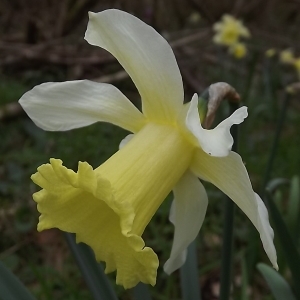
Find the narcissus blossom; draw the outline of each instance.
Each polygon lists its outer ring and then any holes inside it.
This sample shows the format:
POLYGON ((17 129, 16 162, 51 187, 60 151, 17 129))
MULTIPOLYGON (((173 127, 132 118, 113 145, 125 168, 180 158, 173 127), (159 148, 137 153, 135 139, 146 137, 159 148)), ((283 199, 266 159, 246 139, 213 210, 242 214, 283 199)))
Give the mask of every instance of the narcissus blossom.
POLYGON ((240 59, 238 58, 242 58, 247 54, 247 50, 245 44, 243 43, 237 42, 239 43, 236 43, 229 47, 229 51, 234 57, 240 59))
POLYGON ((294 55, 293 51, 290 49, 286 49, 280 52, 280 62, 284 63, 285 64, 293 64, 295 58, 294 55))
POLYGON ((269 48, 271 49, 266 50, 265 55, 270 58, 275 56, 277 52, 277 50, 273 48, 269 48))
POLYGON ((142 235, 149 222, 169 192, 173 190, 174 196, 170 218, 175 227, 174 239, 170 257, 163 268, 169 274, 184 264, 187 246, 196 238, 205 216, 208 200, 204 187, 198 178, 211 182, 229 196, 245 213, 259 231, 263 246, 273 265, 277 269, 276 253, 273 243, 273 231, 269 223, 267 210, 259 196, 254 193, 245 167, 239 155, 231 151, 233 140, 229 130, 232 125, 241 123, 247 115, 247 108, 243 106, 212 130, 202 128, 197 108, 198 96, 194 96, 189 104, 183 105, 184 94, 181 75, 171 47, 155 30, 130 14, 117 10, 108 10, 98 13, 91 13, 85 39, 91 44, 107 50, 117 59, 131 77, 142 98, 142 113, 113 85, 83 80, 58 83, 45 83, 35 87, 20 99, 21 105, 36 125, 46 130, 63 131, 86 126, 99 121, 109 122, 133 132, 121 142, 120 150, 94 170, 87 162, 79 162, 77 173, 66 168, 60 159, 50 159, 50 164, 41 165, 31 179, 43 189, 33 195, 41 214, 38 225, 39 231, 55 227, 68 232, 76 233, 77 240, 93 247, 97 260, 106 262, 106 272, 117 271, 117 283, 129 288, 140 282, 155 284, 158 260, 154 251, 145 245, 142 235))
POLYGON ((295 59, 293 63, 293 65, 295 68, 297 72, 299 80, 300 78, 300 57, 299 57, 295 59))
POLYGON ((280 61, 284 64, 292 65, 295 69, 297 72, 299 80, 300 78, 300 57, 295 57, 293 51, 290 49, 285 49, 287 50, 283 50, 280 54, 280 61))
POLYGON ((228 14, 226 14, 222 17, 221 21, 214 24, 213 29, 216 33, 213 38, 213 41, 217 44, 228 46, 238 43, 240 38, 248 38, 250 37, 250 33, 248 29, 243 25, 242 21, 239 20, 228 14))
POLYGON ((293 63, 293 64, 297 71, 300 71, 300 57, 296 58, 295 59, 293 63))
POLYGON ((245 27, 241 21, 228 14, 226 14, 222 17, 221 21, 214 24, 213 29, 216 32, 213 38, 214 43, 221 45, 227 46, 230 54, 231 54, 236 58, 241 58, 246 55, 247 51, 245 44, 239 41, 242 38, 249 38, 250 34, 249 30, 245 27))

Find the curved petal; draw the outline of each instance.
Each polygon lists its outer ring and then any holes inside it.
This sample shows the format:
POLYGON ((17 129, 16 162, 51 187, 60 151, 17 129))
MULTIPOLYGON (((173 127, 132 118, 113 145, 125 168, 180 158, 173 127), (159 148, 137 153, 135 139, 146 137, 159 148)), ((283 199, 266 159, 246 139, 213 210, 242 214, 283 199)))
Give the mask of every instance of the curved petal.
POLYGON ((187 127, 196 139, 199 146, 207 153, 212 156, 222 157, 228 155, 232 147, 233 143, 233 139, 230 132, 230 129, 233 124, 240 124, 248 115, 247 111, 247 107, 242 107, 238 109, 229 117, 223 121, 216 127, 214 129, 208 130, 202 128, 199 116, 198 107, 198 97, 196 93, 192 99, 187 113, 185 122, 187 127))
POLYGON ((62 82, 56 83, 50 82, 39 85, 23 95, 19 102, 23 108, 36 125, 45 130, 54 131, 63 131, 86 126, 99 121, 108 122, 116 125, 133 132, 137 132, 146 122, 145 118, 141 112, 115 87, 109 84, 99 83, 86 80, 79 80, 77 81, 62 82))
POLYGON ((257 194, 255 194, 252 188, 248 174, 240 156, 236 153, 232 152, 231 151, 227 157, 211 157, 201 150, 198 150, 195 155, 191 165, 191 169, 195 175, 214 184, 216 186, 231 198, 243 211, 251 221, 259 232, 264 248, 275 269, 278 269, 276 251, 273 242, 274 233, 269 223, 268 214, 267 210, 264 204, 257 194))
POLYGON ((276 250, 273 243, 274 235, 273 229, 271 227, 269 221, 268 212, 266 207, 264 203, 257 193, 255 193, 255 198, 257 203, 258 211, 259 216, 258 216, 257 220, 258 232, 259 230, 261 241, 262 239, 263 246, 275 269, 278 270, 277 259, 276 250), (267 234, 263 233, 267 232, 267 234))
POLYGON ((175 225, 175 231, 173 244, 170 257, 164 265, 164 271, 168 274, 173 272, 184 264, 186 257, 186 250, 189 245, 196 237, 203 223, 208 203, 207 195, 204 187, 197 177, 188 170, 183 176, 174 188, 174 200, 171 207, 170 216, 170 221, 175 225))
POLYGON ((122 140, 119 145, 119 150, 123 148, 134 136, 134 134, 130 134, 128 135, 123 139, 122 140))
POLYGON ((156 272, 158 265, 157 256, 151 248, 145 246, 143 239, 138 235, 131 232, 132 224, 135 213, 130 205, 116 201, 111 183, 106 179, 100 176, 85 162, 79 162, 77 173, 64 167, 61 160, 51 159, 49 164, 44 164, 38 168, 38 172, 32 175, 32 180, 44 189, 32 195, 37 204, 38 210, 41 214, 38 226, 39 231, 55 227, 64 231, 76 233, 76 241, 86 243, 94 250, 97 260, 106 262, 106 273, 117 270, 117 284, 122 284, 126 289, 134 286, 140 281, 154 285, 156 280, 156 272))
POLYGON ((143 112, 150 120, 174 120, 180 109, 183 102, 183 87, 181 75, 173 52, 166 40, 161 36, 151 27, 135 17, 125 12, 113 9, 97 13, 89 13, 90 19, 86 33, 85 38, 90 44, 98 46, 110 52, 121 64, 130 76, 138 89, 142 99, 143 108, 143 112))

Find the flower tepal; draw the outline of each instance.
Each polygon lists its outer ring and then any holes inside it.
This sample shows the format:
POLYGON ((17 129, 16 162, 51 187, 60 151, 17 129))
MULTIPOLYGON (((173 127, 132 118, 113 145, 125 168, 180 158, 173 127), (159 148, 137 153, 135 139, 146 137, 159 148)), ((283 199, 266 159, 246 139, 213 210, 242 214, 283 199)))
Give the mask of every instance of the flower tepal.
POLYGON ((116 88, 111 85, 83 80, 68 82, 41 84, 22 96, 20 103, 29 116, 37 125, 46 130, 68 130, 85 126, 99 121, 112 123, 133 133, 122 141, 119 150, 95 170, 86 162, 79 162, 77 172, 67 169, 60 160, 51 158, 49 164, 41 165, 31 179, 43 189, 33 195, 40 215, 38 231, 56 227, 62 230, 76 233, 77 240, 92 246, 98 261, 106 262, 106 272, 117 271, 117 283, 129 289, 140 282, 155 284, 158 259, 154 251, 145 245, 142 234, 153 216, 170 191, 175 192, 170 219, 175 228, 174 240, 170 257, 163 268, 168 274, 179 268, 185 261, 186 248, 196 238, 205 216, 208 199, 204 187, 198 178, 212 182, 229 196, 245 212, 259 232, 264 247, 274 267, 277 268, 276 253, 273 243, 273 231, 269 224, 267 211, 262 201, 253 191, 247 172, 239 155, 231 151, 233 140, 229 130, 232 125, 241 123, 247 115, 247 109, 242 107, 212 130, 202 128, 198 112, 196 94, 189 104, 183 105, 183 86, 181 76, 171 47, 155 30, 130 14, 115 9, 91 14, 85 38, 91 44, 105 49, 114 55, 131 77, 142 98, 142 113, 116 88))

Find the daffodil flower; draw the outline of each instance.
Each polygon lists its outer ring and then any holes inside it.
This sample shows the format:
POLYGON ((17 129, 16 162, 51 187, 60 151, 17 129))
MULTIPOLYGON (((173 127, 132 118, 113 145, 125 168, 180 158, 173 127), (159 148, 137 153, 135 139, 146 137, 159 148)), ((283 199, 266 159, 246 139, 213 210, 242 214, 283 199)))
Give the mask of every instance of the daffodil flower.
POLYGON ((250 37, 250 33, 248 29, 243 25, 242 21, 239 20, 228 14, 226 14, 222 17, 221 21, 214 24, 213 29, 216 33, 213 38, 213 41, 217 44, 219 44, 229 46, 233 45, 239 42, 240 37, 248 38, 250 37))
POLYGON ((239 59, 243 57, 247 54, 247 50, 245 44, 243 43, 237 42, 237 43, 232 45, 229 47, 229 51, 235 58, 239 59))
POLYGON ((277 52, 277 50, 273 48, 271 48, 267 50, 266 51, 265 53, 266 57, 271 58, 275 56, 277 52))
POLYGON ((170 274, 184 263, 187 246, 196 238, 205 216, 208 200, 204 187, 198 178, 211 182, 225 193, 242 209, 258 230, 265 250, 275 268, 277 268, 276 253, 273 243, 273 231, 269 224, 267 210, 259 196, 254 193, 245 167, 239 155, 231 151, 233 140, 229 130, 232 125, 241 123, 247 115, 247 107, 242 107, 212 130, 202 129, 197 107, 198 98, 195 94, 190 103, 183 105, 184 92, 181 75, 171 47, 155 30, 130 14, 117 10, 108 10, 98 13, 91 13, 85 38, 91 44, 107 50, 117 59, 131 77, 139 92, 142 100, 142 113, 113 85, 83 80, 58 83, 45 83, 35 87, 20 99, 21 105, 36 125, 46 130, 63 131, 86 126, 99 121, 108 122, 124 128, 133 133, 122 141, 120 149, 95 170, 86 162, 79 162, 78 172, 65 168, 60 159, 51 159, 49 164, 41 165, 31 179, 43 189, 33 195, 41 214, 38 225, 38 231, 56 227, 64 231, 76 233, 77 242, 84 242, 92 247, 98 261, 105 261, 107 273, 117 270, 117 283, 129 288, 140 282, 155 284, 158 264, 158 258, 154 251, 146 246, 141 236, 154 214, 172 189, 174 196, 170 218, 175 227, 174 239, 170 257, 163 268, 170 274))
POLYGON ((299 57, 295 59, 293 64, 297 72, 299 80, 300 78, 300 57, 299 57))
POLYGON ((293 64, 295 59, 293 51, 290 49, 286 49, 280 52, 280 62, 284 64, 293 64))

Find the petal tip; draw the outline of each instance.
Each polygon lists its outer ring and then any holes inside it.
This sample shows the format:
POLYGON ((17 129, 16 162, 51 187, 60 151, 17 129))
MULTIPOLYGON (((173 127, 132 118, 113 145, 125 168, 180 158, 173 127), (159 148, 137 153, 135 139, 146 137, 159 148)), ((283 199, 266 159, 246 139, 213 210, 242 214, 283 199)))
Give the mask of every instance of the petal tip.
POLYGON ((89 11, 88 14, 89 20, 93 19, 95 17, 96 13, 89 11))
POLYGON ((248 117, 248 107, 244 106, 243 106, 240 108, 241 114, 244 118, 244 119, 248 117))

